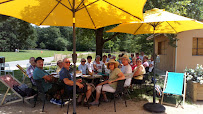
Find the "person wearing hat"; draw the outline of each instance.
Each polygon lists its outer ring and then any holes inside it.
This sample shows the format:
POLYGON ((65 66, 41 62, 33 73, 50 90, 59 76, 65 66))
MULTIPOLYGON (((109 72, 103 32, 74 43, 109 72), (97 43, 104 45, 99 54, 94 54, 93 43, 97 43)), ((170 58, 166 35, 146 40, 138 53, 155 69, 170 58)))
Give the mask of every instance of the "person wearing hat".
POLYGON ((109 78, 109 80, 107 80, 97 85, 96 90, 96 97, 95 101, 94 101, 91 103, 89 104, 93 105, 97 105, 99 104, 99 100, 101 92, 101 88, 102 89, 102 93, 104 98, 104 101, 108 102, 108 100, 106 94, 103 92, 115 92, 115 91, 117 87, 117 82, 118 80, 122 80, 126 78, 125 77, 124 75, 118 67, 119 63, 116 61, 112 59, 111 58, 107 64, 106 62, 107 67, 110 71, 109 78))
MULTIPOLYGON (((36 66, 33 73, 33 79, 36 80, 41 80, 42 82, 42 86, 45 92, 49 94, 53 97, 56 96, 57 92, 59 89, 59 87, 57 86, 52 86, 52 84, 48 82, 51 82, 53 78, 53 76, 48 73, 44 70, 43 69, 43 65, 44 59, 40 58, 42 57, 37 57, 35 60, 36 66)), ((63 103, 59 100, 60 96, 57 96, 56 99, 53 98, 49 101, 54 104, 60 105, 63 103)))
MULTIPOLYGON (((121 68, 122 73, 124 74, 128 74, 132 73, 132 68, 129 63, 131 62, 129 61, 131 61, 127 55, 123 55, 122 58, 122 64, 123 64, 121 68)), ((130 86, 132 78, 128 77, 126 80, 124 85, 125 87, 130 86)))

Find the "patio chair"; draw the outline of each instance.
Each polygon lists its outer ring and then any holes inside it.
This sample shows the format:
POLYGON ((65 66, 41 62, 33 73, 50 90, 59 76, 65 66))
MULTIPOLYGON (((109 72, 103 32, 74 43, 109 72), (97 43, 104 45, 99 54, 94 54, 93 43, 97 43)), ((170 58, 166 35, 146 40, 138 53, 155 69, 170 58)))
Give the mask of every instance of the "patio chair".
POLYGON ((32 87, 35 87, 36 83, 35 85, 32 80, 31 80, 27 74, 27 71, 18 64, 15 66, 19 68, 19 69, 23 74, 23 82, 21 83, 24 83, 26 77, 28 77, 32 85, 32 87))
MULTIPOLYGON (((181 73, 169 72, 167 70, 164 84, 164 86, 162 94, 161 104, 168 104, 170 103, 165 103, 163 102, 164 94, 169 94, 181 96, 183 97, 182 101, 183 101, 182 105, 182 109, 185 101, 186 85, 186 75, 185 73, 181 73)), ((178 105, 175 106, 177 107, 181 104, 181 100, 180 102, 179 100, 178 105)))
POLYGON ((24 69, 18 64, 15 66, 19 68, 19 69, 23 74, 23 82, 21 83, 24 83, 26 77, 28 77, 29 78, 25 69, 24 69))
MULTIPOLYGON (((44 112, 45 103, 47 98, 46 96, 48 95, 47 91, 46 93, 42 85, 42 80, 44 79, 37 79, 39 80, 34 80, 36 84, 37 90, 37 95, 35 99, 33 100, 35 100, 34 103, 34 108, 36 105, 37 99, 39 94, 42 94, 42 99, 43 103, 42 108, 42 112, 44 112)), ((61 82, 59 82, 60 84, 61 85, 63 86, 60 86, 61 87, 57 89, 60 89, 56 91, 58 91, 63 89, 65 87, 61 84, 61 82)), ((58 84, 56 83, 52 83, 52 87, 53 86, 60 85, 58 84)), ((63 97, 61 97, 62 103, 63 101, 63 97)), ((60 93, 60 96, 62 96, 62 93, 60 93)), ((63 106, 62 104, 61 107, 63 106)))
POLYGON ((1 71, 5 72, 4 73, 5 76, 7 73, 12 73, 12 76, 14 76, 14 70, 11 70, 9 64, 7 63, 0 63, 0 67, 3 67, 5 69, 3 70, 0 69, 0 74, 1 76, 1 71))
MULTIPOLYGON (((124 87, 125 79, 123 80, 118 80, 117 83, 117 87, 115 92, 114 93, 108 92, 112 94, 113 94, 114 100, 114 110, 116 113, 116 102, 115 98, 117 97, 121 98, 122 96, 125 102, 125 106, 127 107, 127 103, 125 97, 125 88, 124 87)), ((102 92, 102 89, 101 90, 102 92)), ((99 102, 99 104, 100 104, 100 103, 99 102)), ((98 106, 99 106, 99 105, 98 104, 98 106)))
POLYGON ((37 95, 35 95, 28 97, 24 96, 26 97, 21 96, 18 92, 13 89, 14 84, 15 85, 19 85, 18 86, 22 84, 21 82, 20 82, 14 77, 9 74, 1 76, 0 75, 0 80, 4 85, 8 87, 8 88, 1 102, 1 106, 4 105, 6 105, 18 102, 23 101, 23 103, 25 102, 30 105, 30 103, 26 100, 32 99, 36 96, 37 95), (6 97, 9 91, 10 90, 16 95, 21 99, 19 99, 15 100, 4 103, 6 97))

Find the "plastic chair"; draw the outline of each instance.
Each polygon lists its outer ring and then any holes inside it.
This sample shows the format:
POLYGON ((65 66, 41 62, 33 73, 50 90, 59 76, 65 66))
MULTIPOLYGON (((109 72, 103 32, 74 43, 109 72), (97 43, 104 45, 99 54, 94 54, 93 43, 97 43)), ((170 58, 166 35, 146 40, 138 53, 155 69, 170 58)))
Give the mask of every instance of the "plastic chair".
MULTIPOLYGON (((125 106, 127 107, 127 103, 125 97, 124 99, 125 95, 125 91, 124 84, 126 79, 122 80, 118 80, 117 83, 117 87, 115 92, 113 94, 112 92, 114 99, 114 110, 116 113, 116 102, 115 98, 118 97, 120 98, 123 97, 125 102, 125 106)), ((110 91, 109 93, 111 93, 110 91)), ((102 85, 102 87, 103 87, 103 86, 102 85)), ((102 92, 102 89, 101 90, 102 92)))
MULTIPOLYGON (((183 97, 182 101, 183 101, 182 105, 182 109, 185 101, 186 85, 186 75, 185 73, 181 73, 169 72, 167 70, 164 84, 164 86, 162 94, 161 104, 163 104, 163 103, 164 94, 169 94, 181 96, 183 97)), ((181 104, 181 101, 180 101, 176 107, 181 104)), ((169 103, 164 103, 164 104, 168 104, 169 103)))
POLYGON ((12 73, 12 76, 14 76, 14 70, 10 70, 10 67, 8 63, 0 63, 0 66, 5 68, 3 69, 5 70, 1 70, 0 68, 0 74, 1 76, 1 71, 5 72, 4 73, 5 76, 7 73, 12 73))

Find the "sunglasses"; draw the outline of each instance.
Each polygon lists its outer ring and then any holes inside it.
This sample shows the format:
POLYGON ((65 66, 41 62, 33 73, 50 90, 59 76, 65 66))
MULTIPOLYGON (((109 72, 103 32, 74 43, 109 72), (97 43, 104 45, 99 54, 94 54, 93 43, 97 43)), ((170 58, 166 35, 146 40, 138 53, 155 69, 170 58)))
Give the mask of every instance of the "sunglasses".
POLYGON ((80 61, 83 62, 87 62, 85 61, 80 61))

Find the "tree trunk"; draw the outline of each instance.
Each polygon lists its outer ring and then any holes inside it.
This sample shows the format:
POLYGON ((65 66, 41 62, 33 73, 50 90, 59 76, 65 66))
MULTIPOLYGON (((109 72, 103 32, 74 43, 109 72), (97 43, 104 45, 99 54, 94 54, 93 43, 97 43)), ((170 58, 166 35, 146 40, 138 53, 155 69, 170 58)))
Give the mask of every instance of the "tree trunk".
POLYGON ((104 43, 103 36, 103 34, 104 28, 100 28, 96 30, 95 29, 96 39, 96 55, 100 55, 102 59, 102 51, 104 43))

